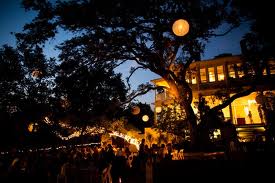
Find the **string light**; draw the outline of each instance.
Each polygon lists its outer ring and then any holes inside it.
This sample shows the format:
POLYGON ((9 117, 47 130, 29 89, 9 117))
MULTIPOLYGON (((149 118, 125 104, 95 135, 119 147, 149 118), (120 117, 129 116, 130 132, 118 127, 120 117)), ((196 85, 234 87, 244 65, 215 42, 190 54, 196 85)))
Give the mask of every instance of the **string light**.
POLYGON ((136 139, 130 136, 119 132, 114 131, 110 133, 110 136, 116 136, 124 139, 131 144, 135 145, 137 148, 138 150, 139 148, 140 142, 136 139))
MULTIPOLYGON (((79 137, 81 134, 81 129, 77 128, 78 127, 73 127, 66 123, 62 122, 60 124, 61 127, 69 129, 74 131, 73 133, 68 136, 65 137, 60 134, 61 133, 55 132, 54 132, 56 136, 63 140, 69 140, 73 138, 79 137)), ((113 131, 108 134, 111 136, 116 136, 124 139, 129 143, 135 145, 139 150, 139 147, 140 141, 130 136, 116 131, 113 131)), ((95 135, 104 133, 106 130, 105 128, 101 127, 91 127, 89 125, 83 133, 83 135, 95 135)), ((54 123, 50 121, 48 117, 45 117, 45 118, 44 122, 51 125, 54 123)))

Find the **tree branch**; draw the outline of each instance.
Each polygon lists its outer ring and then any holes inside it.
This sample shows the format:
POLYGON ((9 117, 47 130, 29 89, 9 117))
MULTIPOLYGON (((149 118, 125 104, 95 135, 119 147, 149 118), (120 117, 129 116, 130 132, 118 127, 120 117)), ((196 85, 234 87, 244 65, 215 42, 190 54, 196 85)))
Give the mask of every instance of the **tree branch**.
POLYGON ((224 36, 230 32, 235 28, 238 26, 234 25, 232 26, 227 30, 224 32, 220 34, 213 34, 215 33, 208 34, 208 36, 212 36, 219 37, 224 36))
POLYGON ((120 104, 123 105, 130 102, 137 97, 141 95, 143 95, 147 93, 152 90, 154 90, 166 88, 165 86, 155 86, 149 85, 151 86, 148 86, 144 88, 137 91, 133 91, 132 93, 127 96, 127 100, 120 104))
POLYGON ((128 60, 125 60, 121 61, 121 62, 114 65, 114 68, 116 68, 126 62, 128 60))
POLYGON ((130 74, 126 79, 127 84, 128 86, 128 90, 131 88, 130 85, 129 81, 132 76, 135 72, 136 71, 139 69, 146 69, 142 66, 139 66, 130 70, 130 74))
POLYGON ((252 86, 252 87, 244 91, 238 93, 229 98, 221 104, 218 105, 212 108, 211 107, 211 111, 216 112, 226 107, 230 104, 236 99, 241 97, 246 96, 250 94, 255 91, 256 91, 256 87, 254 86, 252 86))

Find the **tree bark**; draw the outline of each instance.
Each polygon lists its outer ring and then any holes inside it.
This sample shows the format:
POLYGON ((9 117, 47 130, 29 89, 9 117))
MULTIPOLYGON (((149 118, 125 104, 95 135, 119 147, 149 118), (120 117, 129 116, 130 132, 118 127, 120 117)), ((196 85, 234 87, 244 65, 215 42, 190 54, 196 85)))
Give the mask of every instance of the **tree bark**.
POLYGON ((196 148, 198 144, 197 137, 198 137, 197 122, 196 116, 191 105, 192 104, 187 103, 185 99, 181 99, 180 105, 181 103, 181 105, 185 111, 188 124, 190 132, 190 137, 191 145, 192 149, 196 148))
POLYGON ((190 87, 186 81, 184 81, 180 83, 175 83, 175 81, 171 81, 167 80, 168 85, 169 83, 170 88, 170 92, 175 98, 179 103, 184 111, 186 115, 187 123, 188 121, 188 126, 190 131, 190 135, 191 147, 192 149, 196 148, 198 144, 198 140, 197 119, 193 109, 191 105, 193 97, 191 88, 190 87))

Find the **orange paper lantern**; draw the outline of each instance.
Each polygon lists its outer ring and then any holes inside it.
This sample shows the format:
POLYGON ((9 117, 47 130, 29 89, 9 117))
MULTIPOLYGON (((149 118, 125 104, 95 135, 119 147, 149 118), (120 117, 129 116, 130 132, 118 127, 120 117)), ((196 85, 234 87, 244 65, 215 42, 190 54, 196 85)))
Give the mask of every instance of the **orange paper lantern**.
POLYGON ((178 19, 180 20, 176 20, 173 24, 172 29, 174 34, 178 36, 182 36, 186 35, 189 31, 189 23, 187 21, 183 19, 178 19))
POLYGON ((137 106, 133 106, 131 110, 132 114, 135 115, 139 114, 140 112, 140 108, 137 106))

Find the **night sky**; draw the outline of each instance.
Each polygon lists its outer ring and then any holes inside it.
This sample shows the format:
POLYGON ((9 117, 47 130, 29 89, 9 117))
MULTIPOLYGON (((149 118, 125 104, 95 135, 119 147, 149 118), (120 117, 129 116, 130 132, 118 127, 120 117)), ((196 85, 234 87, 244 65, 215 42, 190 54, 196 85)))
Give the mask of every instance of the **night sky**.
MULTIPOLYGON (((14 46, 15 44, 15 40, 14 36, 9 33, 12 32, 20 32, 23 28, 24 24, 31 21, 35 16, 35 12, 27 12, 22 8, 20 4, 20 0, 0 0, 0 45, 7 44, 14 46)), ((240 48, 239 41, 244 33, 248 31, 249 28, 248 25, 244 25, 234 30, 226 36, 212 39, 206 47, 205 52, 202 56, 202 59, 210 59, 217 55, 224 53, 240 54, 240 48)), ((140 83, 150 82, 150 80, 158 78, 158 75, 146 70, 141 70, 132 77, 131 83, 133 88, 136 88, 140 83)), ((49 56, 55 56, 59 53, 54 49, 54 45, 68 37, 68 34, 61 32, 55 40, 51 41, 46 45, 45 54, 49 56)), ((140 101, 150 104, 154 102, 154 92, 152 92, 139 98, 140 101)), ((122 72, 126 78, 132 63, 127 63, 119 68, 118 71, 122 72)), ((222 32, 222 27, 221 29, 217 32, 222 32)))

